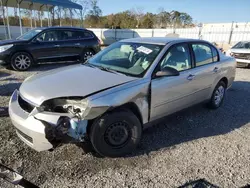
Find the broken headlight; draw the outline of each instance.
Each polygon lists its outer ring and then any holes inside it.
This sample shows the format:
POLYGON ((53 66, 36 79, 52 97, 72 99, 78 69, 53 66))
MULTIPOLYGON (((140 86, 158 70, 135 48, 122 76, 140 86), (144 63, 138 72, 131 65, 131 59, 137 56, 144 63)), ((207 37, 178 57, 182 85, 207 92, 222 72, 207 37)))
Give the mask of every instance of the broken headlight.
POLYGON ((55 99, 44 102, 39 109, 41 110, 39 111, 44 111, 60 113, 70 113, 78 117, 84 117, 88 109, 88 100, 84 99, 65 99, 59 98, 61 99, 55 99))

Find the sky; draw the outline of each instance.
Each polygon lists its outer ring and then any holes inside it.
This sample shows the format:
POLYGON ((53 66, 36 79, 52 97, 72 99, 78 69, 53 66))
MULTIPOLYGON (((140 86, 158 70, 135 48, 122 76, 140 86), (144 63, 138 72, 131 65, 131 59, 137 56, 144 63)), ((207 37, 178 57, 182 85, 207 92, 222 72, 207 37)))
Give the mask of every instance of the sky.
POLYGON ((127 10, 129 10, 134 7, 138 7, 143 8, 144 12, 148 12, 157 13, 160 7, 162 7, 167 11, 178 10, 176 11, 185 12, 191 15, 194 21, 198 23, 204 23, 227 22, 250 22, 250 0, 99 0, 98 5, 102 10, 104 15, 115 13, 127 10))

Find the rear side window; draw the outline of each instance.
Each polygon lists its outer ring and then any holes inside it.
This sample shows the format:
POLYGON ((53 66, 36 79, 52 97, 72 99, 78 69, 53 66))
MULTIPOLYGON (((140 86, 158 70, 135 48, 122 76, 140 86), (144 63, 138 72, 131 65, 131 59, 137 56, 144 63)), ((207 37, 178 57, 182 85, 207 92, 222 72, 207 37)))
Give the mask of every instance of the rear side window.
POLYGON ((211 47, 212 51, 213 58, 213 62, 218 62, 219 61, 219 57, 218 52, 214 47, 211 47))
POLYGON ((67 30, 63 31, 60 31, 60 40, 73 40, 82 39, 91 38, 93 37, 89 32, 85 31, 74 31, 67 30))
POLYGON ((74 32, 73 31, 69 31, 65 30, 67 31, 60 31, 60 40, 70 40, 75 39, 74 34, 74 32))
POLYGON ((90 32, 86 31, 76 31, 76 35, 77 39, 82 39, 93 38, 93 36, 90 32))
POLYGON ((83 32, 84 34, 85 39, 86 38, 90 38, 93 37, 91 33, 87 32, 83 32))
POLYGON ((197 67, 211 63, 213 63, 213 54, 211 49, 209 45, 203 44, 192 44, 192 48, 194 52, 196 63, 196 67, 197 67))

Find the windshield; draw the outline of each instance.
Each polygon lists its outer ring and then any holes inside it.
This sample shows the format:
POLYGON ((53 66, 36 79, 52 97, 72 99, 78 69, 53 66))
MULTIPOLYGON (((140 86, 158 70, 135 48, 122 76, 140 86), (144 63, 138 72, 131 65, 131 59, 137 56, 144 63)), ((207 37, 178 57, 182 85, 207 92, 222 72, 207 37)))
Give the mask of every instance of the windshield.
POLYGON ((151 65, 154 61, 162 49, 163 47, 162 45, 135 43, 117 42, 105 49, 101 52, 94 56, 93 58, 89 59, 87 63, 104 68, 128 75, 138 77, 143 77, 147 70, 151 65))
POLYGON ((250 49, 250 42, 240 42, 236 44, 233 48, 239 48, 246 49, 250 49))
POLYGON ((30 30, 30 31, 17 38, 17 39, 22 40, 28 40, 32 38, 42 31, 43 30, 37 29, 33 29, 35 30, 30 30))

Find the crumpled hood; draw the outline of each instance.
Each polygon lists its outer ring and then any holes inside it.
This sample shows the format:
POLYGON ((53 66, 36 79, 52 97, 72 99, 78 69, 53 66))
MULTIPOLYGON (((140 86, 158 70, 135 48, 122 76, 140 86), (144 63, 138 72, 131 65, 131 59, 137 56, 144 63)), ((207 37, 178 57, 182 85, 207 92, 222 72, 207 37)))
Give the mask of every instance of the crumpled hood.
POLYGON ((97 68, 93 68, 82 65, 78 65, 74 66, 70 66, 50 71, 33 76, 26 79, 20 88, 20 93, 22 97, 23 97, 37 106, 40 106, 44 101, 55 98, 64 97, 83 97, 99 91, 105 89, 128 82, 137 79, 137 78, 103 71, 97 68))
POLYGON ((4 45, 13 44, 27 43, 29 41, 23 40, 0 40, 0 46, 4 45))

